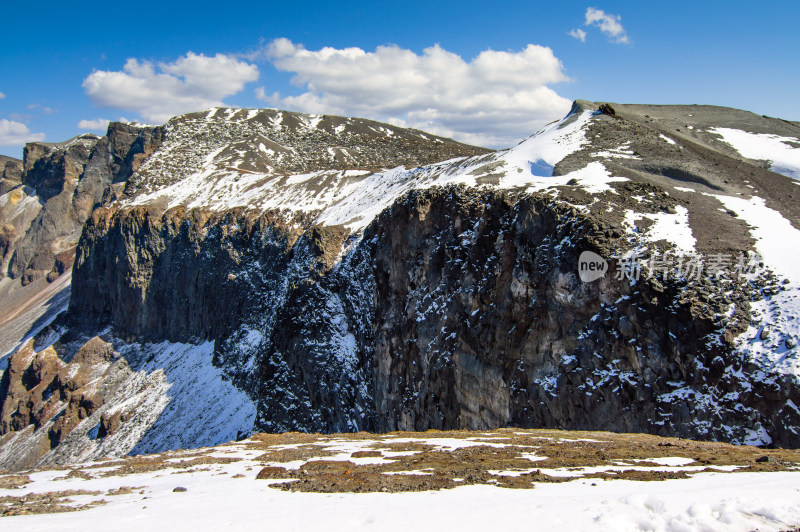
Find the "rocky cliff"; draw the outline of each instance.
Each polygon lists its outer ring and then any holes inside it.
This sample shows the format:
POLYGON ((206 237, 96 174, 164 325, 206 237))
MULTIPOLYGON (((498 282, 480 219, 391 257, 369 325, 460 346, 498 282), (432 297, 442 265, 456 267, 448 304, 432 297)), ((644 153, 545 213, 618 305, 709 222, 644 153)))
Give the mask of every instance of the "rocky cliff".
POLYGON ((77 243, 84 222, 95 207, 112 200, 141 161, 158 141, 157 128, 128 124, 111 124, 105 137, 85 135, 57 144, 29 143, 24 150, 24 161, 4 161, 3 179, 0 183, 0 322, 0 353, 5 354, 23 339, 31 337, 65 307, 69 297, 70 276, 77 243))
POLYGON ((24 173, 20 193, 34 199, 38 212, 28 226, 19 223, 15 230, 20 236, 14 243, 14 251, 8 266, 8 275, 13 278, 21 278, 24 285, 52 271, 54 277, 71 267, 71 259, 66 261, 59 255, 75 247, 84 222, 95 207, 113 197, 113 184, 126 182, 136 165, 136 156, 144 153, 152 135, 152 129, 117 123, 110 126, 106 136, 83 135, 61 144, 32 143, 27 145, 24 151, 24 173))
MULTIPOLYGON (((796 448, 800 443, 797 355, 800 272, 780 244, 800 237, 794 177, 799 128, 793 124, 724 108, 577 104, 571 113, 510 150, 492 153, 421 133, 366 121, 271 111, 218 110, 179 117, 124 144, 127 155, 97 174, 102 190, 77 242, 69 311, 14 355, 0 385, 4 446, 0 458, 7 466, 211 444, 254 430, 287 431, 424 430, 428 428, 556 427, 642 432, 796 448), (92 375, 85 385, 70 385, 59 375, 102 344, 104 354, 97 370, 68 370, 92 375), (592 252, 605 273, 588 280, 581 269, 583 253, 592 252), (741 138, 783 148, 758 158, 742 147, 741 138), (178 434, 197 424, 193 436, 178 434)), ((37 196, 59 195, 47 175, 39 173, 37 196)), ((90 168, 92 147, 77 148, 75 158, 90 168)), ((111 131, 92 145, 110 144, 111 131)))
POLYGON ((20 185, 23 167, 22 161, 11 157, 0 155, 0 195, 4 194, 14 188, 20 185))

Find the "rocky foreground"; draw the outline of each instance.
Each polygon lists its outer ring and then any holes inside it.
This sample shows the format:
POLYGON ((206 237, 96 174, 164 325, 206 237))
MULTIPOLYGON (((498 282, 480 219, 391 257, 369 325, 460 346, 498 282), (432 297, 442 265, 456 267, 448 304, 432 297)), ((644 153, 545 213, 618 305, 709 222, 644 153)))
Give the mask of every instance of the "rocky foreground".
POLYGON ((510 429, 482 432, 463 431, 375 434, 257 434, 248 439, 219 446, 32 470, 0 475, 0 512, 2 524, 34 530, 73 528, 90 531, 104 529, 112 518, 120 530, 140 530, 145 526, 188 528, 248 527, 346 530, 356 526, 379 530, 435 529, 441 526, 480 531, 501 516, 505 524, 567 529, 652 530, 702 529, 725 530, 788 530, 800 524, 800 508, 796 505, 800 475, 800 452, 698 442, 636 434, 510 429))

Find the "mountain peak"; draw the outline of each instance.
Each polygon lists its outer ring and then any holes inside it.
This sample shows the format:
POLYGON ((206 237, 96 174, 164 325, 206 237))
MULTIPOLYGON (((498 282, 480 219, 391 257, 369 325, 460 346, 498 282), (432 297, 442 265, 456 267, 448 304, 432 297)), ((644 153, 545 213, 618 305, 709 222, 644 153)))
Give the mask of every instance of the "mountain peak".
POLYGON ((155 191, 199 172, 205 173, 210 178, 242 174, 286 175, 328 170, 360 170, 424 165, 452 158, 487 153, 492 150, 467 145, 420 131, 360 118, 348 118, 330 115, 317 115, 271 109, 214 108, 206 111, 174 117, 163 126, 164 138, 158 149, 129 181, 125 192, 128 197, 155 191))

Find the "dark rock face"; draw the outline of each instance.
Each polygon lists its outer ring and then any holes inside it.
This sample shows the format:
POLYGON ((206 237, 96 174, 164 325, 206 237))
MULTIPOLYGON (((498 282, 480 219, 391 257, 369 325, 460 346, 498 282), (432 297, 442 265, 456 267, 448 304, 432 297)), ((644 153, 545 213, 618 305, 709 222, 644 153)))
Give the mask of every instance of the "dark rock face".
POLYGON ((217 338, 238 325, 240 315, 250 313, 258 302, 258 289, 281 282, 292 259, 290 252, 299 235, 277 217, 236 211, 223 214, 214 214, 199 210, 174 209, 164 213, 144 208, 117 211, 101 207, 95 211, 85 227, 77 252, 71 309, 76 320, 103 325, 112 324, 130 334, 157 339, 168 338, 175 341, 190 341, 206 338, 217 338), (264 263, 263 277, 255 279, 245 265, 264 263))
MULTIPOLYGON (((77 253, 70 316, 73 326, 94 327, 112 323, 120 333, 135 335, 141 339, 186 342, 213 338, 217 343, 215 359, 238 385, 259 399, 264 426, 279 430, 358 430, 371 426, 372 418, 362 419, 357 412, 371 411, 368 384, 369 320, 362 320, 363 300, 372 294, 360 291, 336 273, 327 275, 348 234, 341 227, 291 226, 275 215, 234 211, 221 215, 175 208, 163 214, 142 209, 116 211, 97 209, 87 223, 77 253), (330 318, 335 312, 343 323, 330 318)), ((361 261, 359 273, 371 273, 361 261)))
POLYGON ((586 249, 605 254, 621 243, 597 219, 544 198, 453 188, 410 193, 370 225, 359 244, 331 269, 348 233, 337 227, 292 228, 275 218, 238 211, 220 215, 177 209, 161 214, 141 209, 95 211, 84 232, 75 267, 71 316, 85 325, 113 324, 121 334, 175 341, 216 340, 215 360, 259 403, 258 429, 271 431, 412 430, 513 426, 646 432, 704 439, 745 440, 752 431, 767 430, 777 445, 797 446, 799 420, 790 405, 800 399, 793 380, 751 383, 741 370, 752 371, 724 339, 737 335, 742 326, 734 319, 720 321, 714 286, 695 288, 653 280, 636 284, 608 276, 595 283, 582 283, 577 276, 578 255, 586 249))
POLYGON ((260 386, 257 390, 258 410, 257 426, 261 429, 274 432, 293 430, 304 431, 346 431, 375 430, 378 425, 374 404, 373 341, 373 295, 374 287, 371 246, 366 244, 359 246, 346 256, 340 264, 319 281, 309 279, 290 292, 270 333, 270 341, 263 344, 264 351, 259 376, 260 386))
POLYGON ((413 430, 419 428, 484 428, 519 421, 528 406, 527 381, 551 371, 574 345, 563 345, 565 338, 579 335, 582 314, 591 316, 598 304, 598 295, 571 293, 582 288, 560 272, 578 259, 552 248, 565 237, 581 238, 572 227, 547 205, 524 200, 515 206, 513 199, 499 195, 482 198, 460 191, 443 194, 414 194, 381 216, 376 256, 376 401, 382 430, 413 430), (553 289, 560 289, 561 302, 553 296, 553 289))
POLYGON ((582 283, 577 276, 578 255, 587 249, 602 252, 614 244, 592 218, 540 198, 513 199, 503 194, 477 195, 457 190, 413 194, 384 213, 372 228, 378 234, 375 255, 375 398, 380 430, 481 429, 500 426, 543 427, 642 432, 702 439, 739 440, 761 425, 778 445, 799 446, 800 416, 790 408, 800 397, 797 383, 787 376, 771 383, 743 379, 741 371, 756 372, 724 342, 708 342, 728 329, 734 336, 742 327, 733 320, 723 321, 716 317, 713 286, 706 286, 691 295, 682 286, 654 280, 633 285, 608 276, 595 283, 582 283))

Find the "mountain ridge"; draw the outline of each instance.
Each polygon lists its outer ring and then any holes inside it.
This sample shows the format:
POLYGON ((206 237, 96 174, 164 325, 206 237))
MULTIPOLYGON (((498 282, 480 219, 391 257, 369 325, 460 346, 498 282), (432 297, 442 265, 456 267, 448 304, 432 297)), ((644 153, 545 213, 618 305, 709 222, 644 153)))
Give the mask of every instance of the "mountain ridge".
MULTIPOLYGON (((373 138, 430 146, 409 152, 407 164, 399 164, 397 148, 381 160, 383 141, 357 167, 314 144, 316 136, 367 122, 303 115, 289 132, 320 155, 300 164, 291 157, 249 160, 264 142, 241 144, 260 128, 275 128, 279 111, 213 110, 170 120, 171 125, 130 130, 107 177, 101 203, 88 214, 76 247, 70 309, 12 358, 18 370, 2 375, 0 417, 15 426, 2 437, 8 449, 43 449, 44 455, 11 453, 0 459, 7 466, 92 459, 102 453, 126 454, 138 448, 112 431, 149 438, 151 452, 178 445, 171 435, 187 420, 169 413, 191 405, 192 382, 177 369, 166 374, 185 394, 163 401, 161 388, 135 385, 142 402, 122 401, 120 393, 143 370, 155 384, 157 352, 196 354, 205 388, 235 395, 244 415, 226 425, 233 432, 403 430, 520 426, 607 429, 790 447, 800 446, 800 423, 797 352, 799 271, 779 244, 800 234, 792 177, 795 157, 787 128, 732 109, 730 123, 719 119, 720 108, 682 107, 632 106, 577 101, 568 115, 510 149, 492 152, 409 133, 408 139, 387 125, 368 130, 373 138), (82 386, 69 385, 58 372, 91 342, 106 344, 110 359, 81 369, 100 376, 82 386), (581 282, 577 266, 584 250, 606 259, 609 273, 594 283, 581 282), (761 142, 776 159, 745 157, 736 144, 742 136, 761 142), (53 370, 26 369, 44 352, 53 370), (198 153, 186 154, 195 135, 207 137, 198 153), (132 373, 106 373, 105 363, 130 366, 132 373), (679 268, 696 261, 704 275, 687 275, 679 268), (710 275, 702 270, 721 257, 729 259, 710 275), (50 412, 76 411, 68 424, 50 412), (96 397, 90 391, 102 384, 107 393, 96 397), (18 381, 25 372, 37 376, 25 384, 18 381), (25 418, 13 406, 28 403, 25 418)), ((211 431, 179 441, 182 447, 219 444, 211 431)), ((180 368, 179 359, 157 358, 165 368, 180 368)))

